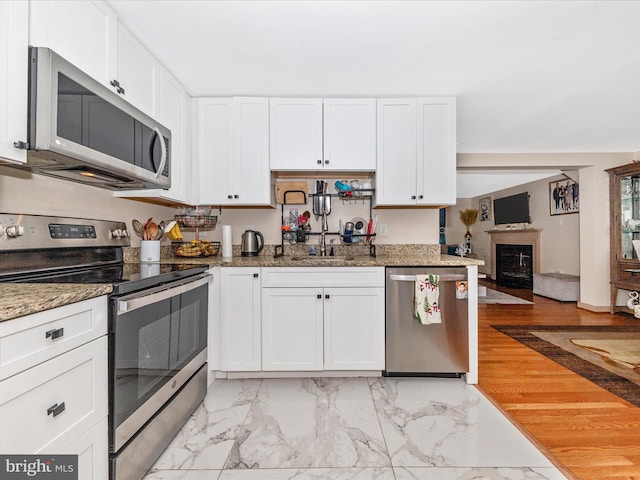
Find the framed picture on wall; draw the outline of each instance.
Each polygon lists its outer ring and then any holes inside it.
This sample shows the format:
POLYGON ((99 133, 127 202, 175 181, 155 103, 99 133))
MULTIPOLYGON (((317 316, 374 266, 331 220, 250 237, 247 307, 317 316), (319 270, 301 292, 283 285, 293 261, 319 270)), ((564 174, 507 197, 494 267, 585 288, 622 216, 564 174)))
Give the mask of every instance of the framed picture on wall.
POLYGON ((549 190, 550 212, 551 215, 558 215, 578 213, 579 211, 579 184, 571 179, 565 179, 549 182, 549 190))
POLYGON ((492 216, 492 197, 484 197, 479 199, 479 221, 487 221, 491 220, 492 216))

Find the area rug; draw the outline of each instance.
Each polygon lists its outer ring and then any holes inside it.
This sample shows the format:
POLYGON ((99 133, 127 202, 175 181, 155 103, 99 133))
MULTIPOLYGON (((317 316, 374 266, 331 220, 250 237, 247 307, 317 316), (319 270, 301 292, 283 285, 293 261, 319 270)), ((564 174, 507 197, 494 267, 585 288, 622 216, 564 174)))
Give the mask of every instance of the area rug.
POLYGON ((516 326, 492 325, 495 329, 507 335, 603 388, 628 401, 636 406, 640 407, 640 323, 636 326, 516 326))
POLYGON ((478 296, 478 303, 481 304, 532 304, 532 302, 501 292, 492 289, 486 288, 486 296, 478 296))

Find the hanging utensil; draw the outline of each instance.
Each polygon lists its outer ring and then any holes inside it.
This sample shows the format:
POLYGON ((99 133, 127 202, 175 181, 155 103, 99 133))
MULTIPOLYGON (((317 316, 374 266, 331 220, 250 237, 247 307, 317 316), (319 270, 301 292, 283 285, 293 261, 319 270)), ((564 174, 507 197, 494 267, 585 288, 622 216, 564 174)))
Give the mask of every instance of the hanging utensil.
POLYGON ((331 198, 330 194, 327 194, 328 183, 327 182, 323 182, 323 206, 322 210, 324 214, 329 215, 331 212, 331 198))
POLYGON ((144 225, 139 220, 135 219, 132 220, 132 225, 135 232, 137 234, 142 238, 144 238, 144 225))
POLYGON ((163 236, 164 235, 166 226, 165 221, 161 221, 158 225, 158 232, 155 239, 158 240, 160 240, 163 236))
POLYGON ((155 222, 151 222, 146 230, 147 238, 148 236, 147 240, 156 240, 156 238, 158 234, 158 226, 155 222))

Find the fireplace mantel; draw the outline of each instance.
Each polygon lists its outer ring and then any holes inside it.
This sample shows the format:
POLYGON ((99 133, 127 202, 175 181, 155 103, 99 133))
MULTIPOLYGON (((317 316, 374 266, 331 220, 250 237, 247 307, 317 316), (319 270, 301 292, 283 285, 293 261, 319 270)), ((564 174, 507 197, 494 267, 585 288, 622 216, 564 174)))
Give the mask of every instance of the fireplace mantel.
POLYGON ((493 230, 485 232, 490 234, 491 238, 491 267, 492 271, 491 278, 496 280, 496 244, 521 245, 532 245, 533 253, 533 269, 534 273, 540 273, 540 236, 543 229, 536 229, 531 228, 527 229, 493 230))

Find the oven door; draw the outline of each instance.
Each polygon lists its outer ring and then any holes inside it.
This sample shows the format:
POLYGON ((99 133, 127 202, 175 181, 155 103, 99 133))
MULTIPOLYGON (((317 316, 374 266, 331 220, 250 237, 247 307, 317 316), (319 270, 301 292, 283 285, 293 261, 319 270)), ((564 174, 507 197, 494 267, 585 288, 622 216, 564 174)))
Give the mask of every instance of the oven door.
POLYGON ((117 452, 191 377, 206 361, 208 290, 211 275, 203 274, 185 280, 123 296, 112 296, 111 301, 111 323, 109 343, 110 433, 110 452, 117 452))

